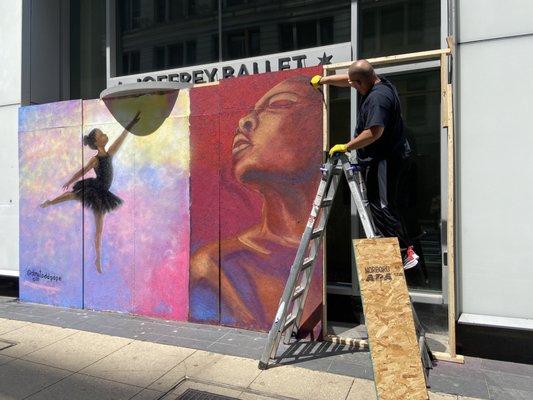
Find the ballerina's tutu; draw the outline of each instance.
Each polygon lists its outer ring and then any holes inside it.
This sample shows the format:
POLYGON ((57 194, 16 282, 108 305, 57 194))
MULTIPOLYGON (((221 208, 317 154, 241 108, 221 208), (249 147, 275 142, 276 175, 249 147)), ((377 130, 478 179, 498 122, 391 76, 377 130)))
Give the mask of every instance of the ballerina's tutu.
POLYGON ((72 190, 78 199, 83 202, 84 206, 97 212, 104 213, 114 210, 121 205, 123 201, 109 190, 113 179, 112 157, 108 156, 97 156, 98 160, 98 164, 94 169, 96 174, 96 178, 89 178, 81 180, 75 183, 72 190))

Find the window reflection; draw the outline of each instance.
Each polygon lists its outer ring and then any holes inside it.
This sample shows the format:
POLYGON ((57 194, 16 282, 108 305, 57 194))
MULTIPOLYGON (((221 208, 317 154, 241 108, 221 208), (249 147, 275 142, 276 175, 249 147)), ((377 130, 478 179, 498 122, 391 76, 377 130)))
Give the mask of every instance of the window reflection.
POLYGON ((360 54, 362 58, 367 58, 434 49, 440 47, 440 0, 360 0, 359 29, 360 54))
POLYGON ((405 204, 401 205, 403 214, 409 234, 414 239, 417 254, 421 257, 420 267, 406 271, 406 277, 410 288, 419 288, 435 290, 442 290, 442 268, 440 222, 441 218, 440 196, 441 190, 440 167, 440 80, 439 69, 430 71, 405 73, 386 77, 397 87, 399 95, 404 119, 406 135, 413 151, 412 158, 413 162, 407 177, 408 181, 416 190, 405 204))
POLYGON ((336 43, 348 42, 350 38, 350 0, 306 0, 221 0, 222 10, 218 9, 219 0, 117 0, 117 48, 118 56, 117 75, 123 75, 264 55, 336 43), (218 40, 220 27, 222 32, 222 40, 218 40), (219 28, 219 17, 223 23, 219 28))

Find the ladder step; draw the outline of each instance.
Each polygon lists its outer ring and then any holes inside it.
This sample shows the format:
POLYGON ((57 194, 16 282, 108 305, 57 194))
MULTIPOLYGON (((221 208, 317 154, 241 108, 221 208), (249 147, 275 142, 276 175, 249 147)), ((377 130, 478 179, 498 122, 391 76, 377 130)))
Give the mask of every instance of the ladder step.
POLYGON ((324 228, 319 228, 315 230, 314 229, 311 235, 311 239, 313 239, 317 238, 321 236, 324 230, 324 228))
POLYGON ((286 322, 283 328, 282 332, 284 332, 293 325, 294 321, 296 320, 296 316, 291 314, 287 317, 287 318, 286 322))
POLYGON ((337 174, 342 174, 343 172, 343 170, 342 165, 339 165, 335 166, 332 172, 334 174, 339 175, 337 174))
POLYGON ((292 299, 294 300, 300 297, 305 291, 305 287, 298 286, 295 290, 293 294, 292 299))
POLYGON ((320 206, 323 207, 327 207, 331 206, 333 202, 333 198, 326 198, 321 202, 320 206))
POLYGON ((304 270, 308 268, 312 265, 315 260, 315 258, 313 257, 308 257, 306 258, 305 258, 301 269, 304 270))

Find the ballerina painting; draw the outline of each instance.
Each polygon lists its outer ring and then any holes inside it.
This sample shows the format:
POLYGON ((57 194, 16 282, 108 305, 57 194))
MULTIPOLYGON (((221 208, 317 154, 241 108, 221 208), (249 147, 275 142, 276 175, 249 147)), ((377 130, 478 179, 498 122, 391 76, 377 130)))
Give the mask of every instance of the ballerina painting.
POLYGON ((109 190, 113 181, 113 168, 112 159, 121 147, 130 131, 140 120, 140 112, 137 112, 133 119, 125 128, 121 135, 106 149, 109 139, 107 135, 97 128, 93 129, 83 137, 83 144, 98 152, 92 158, 63 185, 64 193, 53 199, 44 201, 40 206, 44 208, 71 200, 81 201, 86 208, 93 211, 95 223, 95 236, 94 241, 95 255, 95 269, 102 274, 101 255, 101 246, 105 214, 114 210, 122 204, 122 200, 109 190), (94 170, 96 177, 78 180, 92 170, 94 170))

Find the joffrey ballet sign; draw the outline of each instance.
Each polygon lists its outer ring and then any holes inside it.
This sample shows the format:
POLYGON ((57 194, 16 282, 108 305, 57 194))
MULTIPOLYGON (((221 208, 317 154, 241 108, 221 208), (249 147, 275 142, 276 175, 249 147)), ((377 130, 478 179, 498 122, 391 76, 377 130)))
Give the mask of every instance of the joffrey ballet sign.
POLYGON ((206 83, 228 78, 256 74, 329 64, 339 62, 349 61, 351 57, 351 47, 349 42, 340 44, 271 55, 247 59, 208 64, 200 66, 155 72, 111 78, 108 81, 108 87, 129 83, 152 81, 163 81, 189 83, 206 83))

